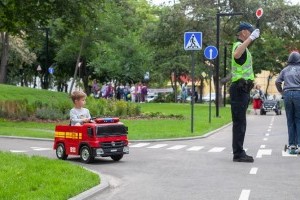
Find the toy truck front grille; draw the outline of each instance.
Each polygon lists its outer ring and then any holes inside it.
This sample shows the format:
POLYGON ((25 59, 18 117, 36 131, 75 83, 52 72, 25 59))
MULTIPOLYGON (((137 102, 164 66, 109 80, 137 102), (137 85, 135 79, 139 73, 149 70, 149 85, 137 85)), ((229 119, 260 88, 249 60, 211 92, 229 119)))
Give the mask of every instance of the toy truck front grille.
POLYGON ((127 135, 128 133, 128 127, 127 127, 122 124, 113 124, 111 125, 103 125, 97 126, 96 133, 98 137, 112 136, 127 135))
POLYGON ((114 142, 102 142, 101 145, 102 148, 114 148, 123 147, 125 146, 125 142, 123 141, 116 141, 114 142))

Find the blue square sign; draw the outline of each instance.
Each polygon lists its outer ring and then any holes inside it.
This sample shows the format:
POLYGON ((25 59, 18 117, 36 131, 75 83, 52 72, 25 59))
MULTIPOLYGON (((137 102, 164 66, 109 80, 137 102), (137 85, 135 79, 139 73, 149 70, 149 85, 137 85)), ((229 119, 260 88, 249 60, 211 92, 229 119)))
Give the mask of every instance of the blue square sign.
POLYGON ((202 48, 202 32, 185 32, 184 37, 184 49, 187 50, 201 50, 202 48))

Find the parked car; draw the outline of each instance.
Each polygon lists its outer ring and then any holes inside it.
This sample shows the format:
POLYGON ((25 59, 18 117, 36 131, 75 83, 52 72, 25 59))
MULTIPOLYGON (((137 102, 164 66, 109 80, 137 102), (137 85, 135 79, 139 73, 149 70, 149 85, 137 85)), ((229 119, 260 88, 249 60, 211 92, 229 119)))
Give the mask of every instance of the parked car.
MULTIPOLYGON (((178 95, 177 98, 177 102, 182 102, 182 98, 181 100, 182 96, 180 95, 178 95)), ((191 102, 191 96, 186 96, 188 97, 184 100, 187 102, 191 102)))
POLYGON ((148 102, 153 102, 156 98, 157 100, 158 94, 156 93, 148 93, 146 100, 148 102))
MULTIPOLYGON (((210 94, 208 94, 202 97, 202 101, 207 102, 209 102, 210 100, 210 94)), ((213 102, 214 102, 216 98, 216 94, 215 93, 211 93, 211 101, 213 102)))

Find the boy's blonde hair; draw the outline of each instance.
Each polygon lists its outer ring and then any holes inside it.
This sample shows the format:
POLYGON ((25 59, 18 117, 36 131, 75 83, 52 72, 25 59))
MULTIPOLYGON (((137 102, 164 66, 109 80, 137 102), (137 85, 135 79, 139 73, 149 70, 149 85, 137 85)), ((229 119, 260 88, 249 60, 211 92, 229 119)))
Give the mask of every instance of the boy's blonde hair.
POLYGON ((75 102, 75 100, 80 100, 82 98, 86 98, 87 95, 83 92, 81 91, 74 91, 73 93, 72 91, 71 98, 73 102, 74 104, 75 102))

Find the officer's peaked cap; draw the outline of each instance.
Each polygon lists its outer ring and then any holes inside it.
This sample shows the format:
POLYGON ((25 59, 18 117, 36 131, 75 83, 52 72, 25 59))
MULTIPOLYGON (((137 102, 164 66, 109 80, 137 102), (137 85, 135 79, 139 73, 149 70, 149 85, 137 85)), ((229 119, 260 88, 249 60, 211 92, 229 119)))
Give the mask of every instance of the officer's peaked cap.
POLYGON ((237 32, 239 32, 243 30, 248 30, 252 33, 254 30, 253 26, 249 23, 245 22, 240 22, 240 23, 237 29, 237 32))

